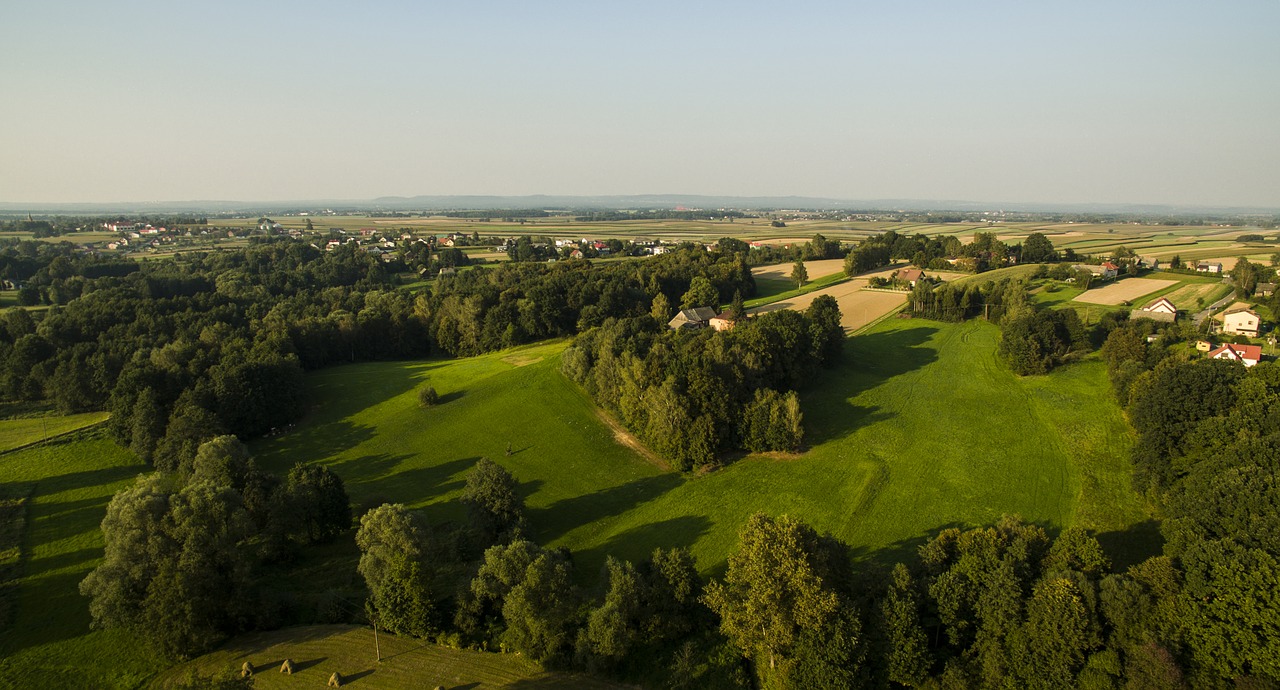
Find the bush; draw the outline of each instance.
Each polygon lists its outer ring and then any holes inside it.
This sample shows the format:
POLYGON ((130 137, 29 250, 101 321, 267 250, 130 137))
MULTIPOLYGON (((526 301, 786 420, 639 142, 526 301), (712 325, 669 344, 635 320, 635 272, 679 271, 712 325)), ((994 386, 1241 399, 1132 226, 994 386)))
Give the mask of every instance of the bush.
POLYGON ((433 386, 425 386, 419 390, 418 397, 419 402, 422 407, 431 407, 435 405, 439 402, 439 397, 433 386))

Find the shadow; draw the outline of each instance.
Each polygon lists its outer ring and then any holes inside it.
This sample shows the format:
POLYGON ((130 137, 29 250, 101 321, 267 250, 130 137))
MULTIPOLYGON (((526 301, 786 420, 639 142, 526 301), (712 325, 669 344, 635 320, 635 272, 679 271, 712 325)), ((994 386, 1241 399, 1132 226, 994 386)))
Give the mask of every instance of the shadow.
POLYGON ((940 329, 936 326, 913 322, 911 326, 852 337, 845 341, 844 354, 838 366, 821 372, 814 382, 801 391, 801 401, 805 416, 806 442, 813 446, 846 437, 858 429, 873 423, 890 419, 893 415, 873 407, 859 406, 852 401, 862 392, 883 384, 895 377, 924 367, 938 359, 937 350, 926 345, 940 329))
POLYGON ((329 466, 338 472, 346 481, 355 483, 376 481, 392 473, 399 464, 413 457, 412 455, 379 453, 366 455, 342 460, 329 466))
POLYGON ((649 559, 655 549, 689 548, 710 531, 712 521, 704 516, 682 516, 631 528, 614 535, 604 542, 591 548, 574 551, 572 555, 576 579, 583 583, 592 583, 596 582, 608 556, 629 561, 637 565, 649 559))
POLYGON ((306 458, 311 461, 324 461, 371 439, 376 435, 373 426, 357 425, 345 419, 322 423, 317 422, 303 424, 290 431, 271 438, 256 440, 250 444, 250 451, 259 467, 265 470, 285 474, 298 458, 306 458))
POLYGON ((1106 554, 1112 560, 1112 572, 1122 572, 1132 566, 1142 562, 1149 558, 1163 554, 1164 538, 1160 531, 1160 525, 1158 521, 1151 519, 1131 526, 1124 530, 1097 534, 1096 538, 1106 554))
POLYGON ((342 680, 343 684, 355 682, 375 673, 375 669, 367 669, 362 671, 350 674, 342 674, 342 680))
POLYGON ((460 399, 465 396, 465 391, 455 391, 439 395, 436 404, 433 406, 440 406, 460 399))
POLYGON ((529 521, 539 543, 549 543, 577 527, 605 518, 623 514, 641 504, 655 499, 687 481, 679 475, 670 473, 636 480, 606 489, 561 500, 545 508, 533 508, 528 510, 529 521))
POLYGON ((530 445, 519 449, 514 449, 508 454, 513 456, 524 452, 533 448, 534 446, 530 445))
POLYGON ((477 682, 474 682, 463 685, 453 686, 448 687, 447 690, 473 690, 476 688, 480 687, 481 684, 477 682))
POLYGON ((294 661, 294 673, 296 674, 313 667, 327 660, 327 657, 317 657, 319 658, 302 661, 294 661))

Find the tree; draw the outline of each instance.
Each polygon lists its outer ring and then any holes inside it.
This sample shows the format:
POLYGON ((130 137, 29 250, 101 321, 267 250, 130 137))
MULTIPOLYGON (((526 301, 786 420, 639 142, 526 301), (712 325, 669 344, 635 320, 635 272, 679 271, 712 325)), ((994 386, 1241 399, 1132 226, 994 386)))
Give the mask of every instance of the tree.
POLYGON ((633 564, 610 557, 606 557, 605 572, 607 588, 603 601, 587 615, 587 625, 579 632, 578 647, 579 655, 590 659, 603 661, 605 665, 613 665, 625 658, 642 632, 642 616, 643 580, 633 564))
POLYGON ((829 295, 819 295, 805 312, 811 323, 810 330, 815 358, 824 366, 831 367, 837 363, 842 353, 846 336, 841 322, 842 314, 835 298, 829 295))
POLYGON ((419 389, 418 394, 419 405, 425 408, 434 407, 439 401, 439 396, 433 386, 425 385, 419 389))
POLYGON ((833 619, 840 607, 840 598, 824 578, 825 564, 818 537, 811 528, 786 515, 776 519, 758 513, 750 517, 739 534, 739 550, 729 557, 725 581, 708 584, 704 600, 721 618, 721 631, 762 669, 766 665, 771 672, 787 661, 803 631, 819 631, 833 619))
POLYGON ((248 542, 253 534, 253 525, 234 490, 206 480, 180 486, 173 477, 156 474, 139 478, 134 485, 113 497, 102 524, 105 552, 103 561, 80 583, 80 593, 91 598, 90 607, 94 628, 128 628, 151 642, 164 655, 183 658, 200 653, 240 629, 251 608, 252 561, 248 556, 248 542))
POLYGON ((735 290, 733 299, 730 305, 729 312, 730 318, 736 321, 744 319, 747 314, 745 307, 741 290, 735 290))
POLYGON ((792 271, 790 275, 791 280, 795 281, 798 288, 803 287, 804 283, 807 282, 808 278, 807 270, 803 260, 798 259, 795 263, 792 271))
POLYGON ((341 478, 326 466, 307 463, 297 463, 289 472, 286 485, 287 501, 292 520, 299 528, 300 536, 308 542, 327 542, 350 527, 352 519, 349 499, 341 478))
POLYGON ((224 435, 213 438, 199 446, 192 463, 193 481, 206 480, 221 486, 230 487, 238 491, 243 488, 246 477, 252 466, 252 462, 247 447, 234 436, 224 435))
POLYGON ((525 527, 524 506, 522 499, 516 494, 517 482, 507 470, 487 458, 481 457, 467 476, 462 502, 467 508, 471 523, 485 545, 519 539, 525 527))
POLYGON ((357 570, 364 578, 370 594, 366 607, 382 626, 394 632, 422 637, 434 629, 434 608, 428 587, 428 574, 423 570, 422 563, 427 541, 427 528, 421 517, 400 504, 383 504, 361 517, 361 525, 356 535, 356 543, 361 552, 357 570))
POLYGON ((681 309, 689 309, 697 307, 710 306, 714 307, 719 305, 719 295, 717 290, 710 280, 703 276, 696 276, 691 281, 689 290, 683 296, 681 302, 681 309))
POLYGON ((671 309, 669 301, 664 293, 660 292, 652 300, 650 312, 651 316, 660 324, 665 324, 671 319, 671 309))
POLYGON ((1023 242, 1020 261, 1024 263, 1045 263, 1057 261, 1058 257, 1053 243, 1044 234, 1036 232, 1029 235, 1023 242))
POLYGON ((921 624, 919 597, 910 573, 904 564, 898 563, 891 574, 891 583, 887 594, 881 605, 881 618, 888 645, 888 656, 887 660, 889 680, 910 687, 920 686, 927 677, 931 663, 928 648, 928 640, 921 624))

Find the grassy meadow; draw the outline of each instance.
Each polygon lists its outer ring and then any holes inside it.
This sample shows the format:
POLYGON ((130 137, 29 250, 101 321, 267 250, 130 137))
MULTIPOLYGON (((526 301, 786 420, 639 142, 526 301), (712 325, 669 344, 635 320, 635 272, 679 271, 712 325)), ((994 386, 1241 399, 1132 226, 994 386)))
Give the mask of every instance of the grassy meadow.
POLYGON ((104 421, 109 417, 107 412, 90 412, 63 416, 39 416, 0 420, 0 453, 18 448, 104 421))
MULTIPOLYGON (((459 498, 466 470, 482 455, 507 467, 521 483, 536 540, 573 549, 584 577, 592 577, 607 554, 639 560, 657 546, 689 546, 705 572, 718 572, 736 543, 737 528, 755 511, 794 514, 850 543, 864 556, 883 561, 900 557, 941 527, 987 523, 1011 512, 1053 528, 1077 523, 1120 535, 1146 520, 1138 499, 1129 491, 1127 459, 1131 439, 1098 362, 1086 362, 1038 379, 1015 378, 995 357, 998 329, 986 323, 947 324, 894 318, 849 341, 844 365, 823 376, 803 393, 810 450, 796 457, 749 456, 706 476, 691 478, 672 473, 617 440, 582 392, 558 373, 560 342, 458 361, 361 364, 313 374, 317 409, 290 434, 260 442, 253 449, 261 465, 278 472, 301 460, 327 463, 344 478, 355 503, 399 501, 424 510, 433 522, 463 519, 459 498), (420 409, 413 390, 426 382, 434 386, 446 402, 433 409, 420 409)), ((1115 537, 1116 552, 1146 553, 1152 544, 1115 537)))
POLYGON ((78 584, 102 557, 103 542, 99 526, 111 497, 147 469, 134 455, 106 438, 102 430, 86 430, 26 449, 0 455, 0 488, 19 486, 32 490, 26 513, 26 534, 21 546, 21 573, 16 587, 5 594, 13 597, 13 620, 0 634, 0 687, 133 688, 166 666, 129 634, 118 631, 90 631, 87 600, 79 595, 78 584))

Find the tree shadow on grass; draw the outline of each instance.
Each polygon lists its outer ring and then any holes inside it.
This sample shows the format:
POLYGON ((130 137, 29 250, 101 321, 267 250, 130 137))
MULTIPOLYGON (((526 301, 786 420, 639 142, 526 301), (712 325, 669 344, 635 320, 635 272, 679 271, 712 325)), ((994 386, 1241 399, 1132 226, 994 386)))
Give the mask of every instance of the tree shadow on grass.
POLYGON ((301 459, 308 461, 317 461, 332 457, 372 439, 376 435, 373 426, 355 424, 346 420, 342 420, 325 424, 309 425, 304 429, 295 430, 279 437, 254 444, 252 451, 256 462, 265 469, 276 472, 286 472, 291 465, 301 459))
POLYGON ((808 443, 816 445, 848 436, 858 429, 873 423, 890 419, 893 415, 875 407, 859 406, 852 402, 857 395, 902 374, 919 369, 937 360, 938 356, 934 349, 924 346, 939 329, 935 326, 921 324, 904 328, 852 337, 845 342, 844 354, 840 365, 834 369, 822 370, 814 382, 803 390, 802 396, 808 443))
POLYGON ((681 516, 628 529, 612 536, 602 544, 572 553, 575 566, 581 580, 594 582, 605 562, 607 556, 628 560, 637 565, 650 557, 655 549, 689 548, 710 530, 712 524, 710 519, 704 516, 681 516))
POLYGON ((461 458, 430 466, 409 468, 399 471, 391 471, 411 455, 390 456, 381 454, 351 460, 343 463, 339 473, 353 490, 360 504, 372 507, 371 503, 392 502, 414 503, 422 499, 447 493, 463 486, 463 480, 454 477, 474 466, 480 457, 461 458), (342 470, 348 466, 352 469, 348 471, 342 470))
POLYGON ((1111 559, 1113 572, 1122 572, 1132 566, 1163 553, 1164 539, 1160 531, 1160 525, 1158 521, 1151 519, 1130 526, 1123 530, 1097 534, 1096 538, 1106 554, 1111 559))
POLYGON ((682 484, 686 480, 675 474, 663 474, 636 480, 609 488, 561 500, 545 508, 532 508, 527 511, 531 525, 539 543, 549 543, 579 526, 625 513, 639 505, 655 499, 682 484))

